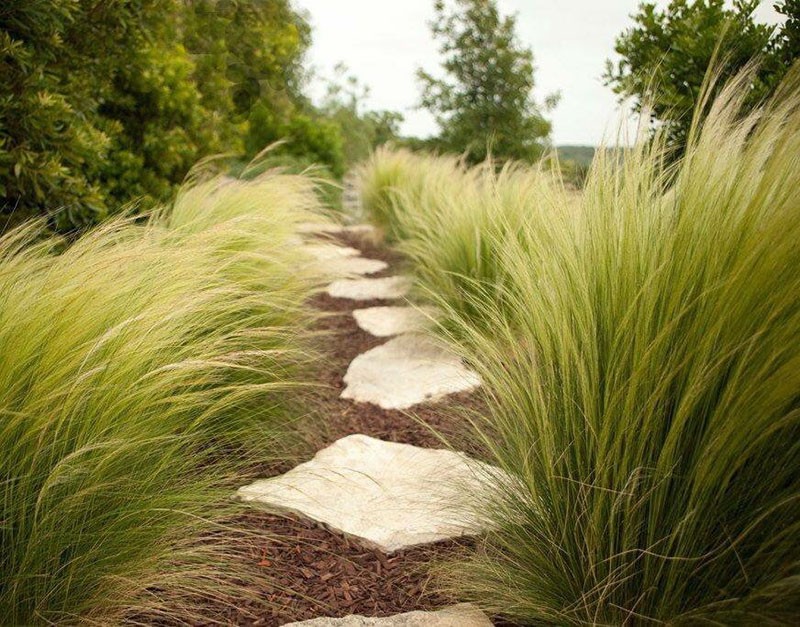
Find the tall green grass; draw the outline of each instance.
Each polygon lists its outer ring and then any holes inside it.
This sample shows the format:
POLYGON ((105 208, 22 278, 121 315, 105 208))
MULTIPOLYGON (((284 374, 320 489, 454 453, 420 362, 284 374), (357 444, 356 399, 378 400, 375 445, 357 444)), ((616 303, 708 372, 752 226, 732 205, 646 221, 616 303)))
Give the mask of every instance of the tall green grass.
POLYGON ((390 199, 365 206, 406 226, 400 246, 412 255, 423 293, 441 308, 443 332, 480 371, 490 395, 490 414, 471 418, 477 435, 514 480, 494 483, 494 492, 479 504, 492 526, 484 547, 452 570, 450 580, 463 597, 524 624, 792 624, 800 611, 800 195, 800 96, 796 74, 770 103, 743 118, 738 112, 747 93, 747 74, 730 83, 714 103, 701 103, 691 140, 682 160, 669 166, 660 137, 609 162, 598 156, 582 196, 569 195, 537 171, 496 174, 493 167, 453 174, 449 184, 425 182, 430 159, 402 156, 414 180, 407 194, 392 155, 379 155, 364 173, 365 197, 390 199), (390 177, 379 175, 385 158, 390 177))
POLYGON ((267 172, 252 182, 224 181, 197 182, 184 191, 174 207, 141 226, 126 220, 114 220, 84 235, 60 254, 52 253, 58 242, 41 238, 39 226, 33 223, 0 238, 0 612, 7 624, 154 622, 193 624, 215 620, 210 607, 247 595, 247 583, 260 576, 223 542, 209 539, 237 509, 229 497, 260 463, 275 461, 282 453, 293 399, 303 380, 311 318, 301 305, 320 282, 315 268, 301 255, 293 239, 297 222, 314 220, 317 207, 311 181, 267 172))

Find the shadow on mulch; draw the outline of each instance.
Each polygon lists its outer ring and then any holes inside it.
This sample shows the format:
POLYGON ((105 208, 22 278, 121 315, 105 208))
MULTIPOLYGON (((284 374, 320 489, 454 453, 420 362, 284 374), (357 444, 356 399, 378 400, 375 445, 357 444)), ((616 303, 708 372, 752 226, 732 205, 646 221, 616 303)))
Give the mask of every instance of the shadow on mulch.
POLYGON ((236 523, 251 531, 269 533, 270 539, 249 543, 243 557, 265 570, 273 585, 257 591, 257 601, 247 600, 221 609, 219 619, 230 624, 241 625, 277 626, 322 616, 337 617, 356 614, 380 617, 416 610, 438 609, 453 604, 453 600, 442 596, 431 582, 428 570, 431 563, 453 558, 472 549, 472 540, 448 541, 409 549, 387 556, 378 550, 365 547, 356 540, 299 518, 270 515, 254 511, 246 514, 236 523))
MULTIPOLYGON (((428 566, 471 551, 475 542, 468 539, 446 541, 402 551, 389 556, 310 521, 290 516, 279 516, 250 509, 234 522, 244 532, 237 554, 268 572, 273 584, 253 591, 248 600, 233 599, 212 613, 226 624, 275 626, 322 616, 339 617, 351 614, 386 616, 409 611, 441 609, 456 602, 438 592, 430 579, 428 566)), ((309 419, 303 421, 301 434, 307 443, 307 457, 344 436, 359 433, 385 440, 432 448, 444 448, 440 435, 456 448, 483 458, 474 445, 467 445, 467 428, 461 413, 466 407, 478 411, 485 406, 479 393, 461 393, 441 402, 420 406, 412 412, 385 410, 373 405, 338 398, 344 386, 342 378, 350 362, 360 354, 389 340, 375 337, 359 329, 351 313, 354 309, 393 304, 397 301, 355 301, 318 294, 309 304, 327 313, 319 322, 321 358, 316 369, 319 384, 303 398, 309 419)), ((403 259, 394 252, 357 236, 347 234, 335 237, 342 244, 359 248, 365 257, 388 261, 390 268, 371 277, 400 274, 403 259)))

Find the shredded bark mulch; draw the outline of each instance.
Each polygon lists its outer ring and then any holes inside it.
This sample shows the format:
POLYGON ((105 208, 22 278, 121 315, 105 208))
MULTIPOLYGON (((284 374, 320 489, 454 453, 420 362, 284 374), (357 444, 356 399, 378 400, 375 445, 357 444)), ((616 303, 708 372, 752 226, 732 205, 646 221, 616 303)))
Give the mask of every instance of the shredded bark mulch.
POLYGON ((428 567, 433 563, 454 557, 460 552, 469 550, 471 540, 442 542, 406 550, 387 556, 380 551, 363 546, 359 541, 299 518, 270 515, 255 511, 243 517, 239 523, 245 528, 267 532, 272 538, 249 545, 246 557, 270 576, 273 585, 257 592, 258 601, 248 600, 224 609, 220 619, 235 625, 275 626, 322 616, 341 617, 351 614, 386 616, 409 611, 441 608, 455 602, 442 596, 431 583, 428 567))

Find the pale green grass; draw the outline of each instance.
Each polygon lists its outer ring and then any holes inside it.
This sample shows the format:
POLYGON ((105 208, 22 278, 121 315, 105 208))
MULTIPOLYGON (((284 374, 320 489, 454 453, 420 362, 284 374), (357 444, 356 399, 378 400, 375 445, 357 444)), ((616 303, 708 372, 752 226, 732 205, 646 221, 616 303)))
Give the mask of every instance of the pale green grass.
POLYGON ((87 234, 56 256, 49 250, 56 242, 39 240, 35 224, 0 239, 0 478, 3 498, 0 513, 0 611, 6 624, 26 624, 51 622, 117 624, 125 620, 153 621, 161 614, 174 623, 202 623, 209 603, 247 596, 245 582, 262 576, 223 541, 197 541, 226 521, 235 508, 230 496, 258 464, 278 459, 285 451, 284 433, 309 355, 307 350, 310 318, 301 305, 317 286, 319 277, 291 239, 298 221, 315 221, 312 183, 268 173, 253 183, 203 183, 184 191, 174 210, 144 226, 115 220, 87 234))
MULTIPOLYGON (((495 462, 517 478, 510 484, 498 483, 490 501, 479 504, 494 526, 482 550, 450 572, 450 581, 463 597, 524 624, 692 624, 735 625, 792 624, 800 610, 800 238, 800 97, 794 77, 772 103, 742 119, 737 112, 747 90, 747 75, 729 84, 698 125, 683 160, 667 168, 660 139, 631 151, 618 164, 597 159, 582 197, 570 197, 531 171, 532 185, 488 173, 467 172, 417 206, 404 202, 402 188, 393 190, 392 211, 414 213, 426 226, 404 233, 423 290, 445 316, 442 331, 479 371, 490 394, 490 413, 472 420, 495 462), (491 181, 465 209, 475 178, 491 181)), ((412 198, 424 198, 425 183, 416 181, 412 198)), ((420 159, 416 175, 421 181, 429 164, 420 159)))

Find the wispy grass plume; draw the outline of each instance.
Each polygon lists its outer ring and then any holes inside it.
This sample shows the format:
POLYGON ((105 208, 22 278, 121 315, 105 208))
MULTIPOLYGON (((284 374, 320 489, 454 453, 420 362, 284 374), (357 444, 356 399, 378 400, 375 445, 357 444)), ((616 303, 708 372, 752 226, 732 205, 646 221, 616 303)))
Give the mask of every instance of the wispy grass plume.
MULTIPOLYGON (((696 126, 684 158, 669 167, 661 137, 606 162, 600 152, 582 197, 568 195, 555 185, 526 182, 541 176, 465 172, 416 207, 405 202, 401 185, 392 195, 394 212, 412 211, 425 225, 404 234, 426 293, 444 313, 443 331, 480 372, 491 395, 491 413, 475 422, 476 431, 514 482, 496 483, 494 495, 481 505, 494 527, 474 558, 453 568, 451 581, 463 596, 523 624, 792 624, 800 611, 800 268, 800 100, 796 73, 769 104, 743 117, 739 114, 747 91, 747 73, 728 84, 696 126), (459 280, 474 286, 457 290, 459 280)), ((428 162, 419 161, 413 198, 419 198, 428 162)))
POLYGON ((0 522, 0 613, 8 624, 151 621, 161 617, 177 624, 210 621, 208 607, 245 593, 247 579, 257 575, 228 555, 224 543, 200 542, 235 510, 229 496, 255 465, 280 457, 290 402, 300 384, 310 319, 301 306, 319 280, 292 240, 296 223, 314 219, 313 185, 295 178, 269 174, 252 183, 213 181, 185 189, 174 208, 144 226, 118 219, 89 232, 57 256, 50 251, 57 242, 41 239, 34 223, 0 239, 0 522))

